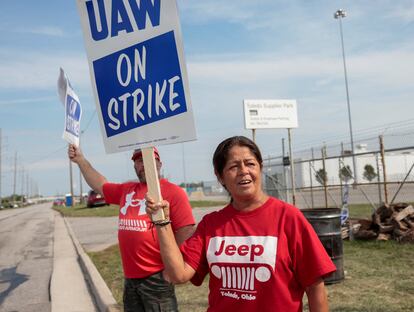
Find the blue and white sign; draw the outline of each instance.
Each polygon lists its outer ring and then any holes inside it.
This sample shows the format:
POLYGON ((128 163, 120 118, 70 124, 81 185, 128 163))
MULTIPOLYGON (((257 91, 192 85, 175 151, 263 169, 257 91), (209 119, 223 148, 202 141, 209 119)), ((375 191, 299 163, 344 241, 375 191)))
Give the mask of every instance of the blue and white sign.
POLYGON ((82 114, 82 110, 79 99, 72 87, 69 80, 64 73, 63 69, 60 69, 60 75, 58 81, 58 93, 60 98, 64 105, 65 109, 65 120, 64 129, 62 137, 68 142, 77 146, 79 146, 80 128, 80 123, 82 114))
POLYGON ((176 0, 76 0, 81 18, 89 64, 91 77, 105 148, 108 153, 118 152, 137 148, 182 142, 196 139, 194 121, 190 99, 187 74, 185 63, 176 0))
POLYGON ((348 206, 349 202, 349 184, 347 183, 345 183, 343 190, 342 206, 341 213, 341 225, 343 225, 349 217, 349 210, 348 206))

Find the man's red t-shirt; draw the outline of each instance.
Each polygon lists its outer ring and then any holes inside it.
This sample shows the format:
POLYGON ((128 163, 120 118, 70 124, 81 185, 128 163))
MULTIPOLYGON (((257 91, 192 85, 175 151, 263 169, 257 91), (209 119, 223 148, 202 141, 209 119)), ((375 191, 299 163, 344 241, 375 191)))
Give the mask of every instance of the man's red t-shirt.
POLYGON ((186 262, 197 271, 191 282, 200 285, 206 274, 210 272, 209 312, 227 311, 249 312, 253 311, 272 312, 277 311, 292 312, 302 311, 302 298, 306 287, 316 282, 319 278, 336 270, 335 266, 328 255, 312 227, 297 208, 274 198, 269 198, 265 204, 251 212, 239 212, 230 204, 223 209, 205 216, 199 224, 195 233, 181 247, 186 262))
MULTIPOLYGON (((103 192, 107 203, 120 205, 118 225, 118 238, 124 273, 126 278, 144 278, 162 270, 164 267, 161 259, 157 234, 156 229, 150 226, 151 222, 145 210, 145 196, 147 192, 147 185, 144 183, 131 182, 122 184, 106 183, 103 187, 103 192)), ((191 206, 185 193, 180 187, 161 178, 160 185, 162 197, 170 203, 170 216, 173 232, 184 226, 195 224, 191 206)))

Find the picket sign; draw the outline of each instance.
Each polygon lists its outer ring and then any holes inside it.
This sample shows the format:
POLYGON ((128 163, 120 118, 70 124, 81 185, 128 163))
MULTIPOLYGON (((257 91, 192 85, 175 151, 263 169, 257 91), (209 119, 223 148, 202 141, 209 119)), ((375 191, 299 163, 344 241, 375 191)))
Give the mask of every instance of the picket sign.
MULTIPOLYGON (((148 189, 148 195, 157 202, 161 202, 162 198, 159 181, 158 177, 158 173, 155 160, 153 147, 142 148, 142 155, 144 164, 145 176, 148 189)), ((151 216, 152 221, 159 221, 165 219, 164 211, 161 209, 151 216)))
MULTIPOLYGON (((176 0, 76 0, 81 22, 88 59, 90 76, 105 149, 107 153, 111 153, 148 148, 151 152, 153 146, 172 144, 195 140, 196 134, 189 90, 189 85, 176 0)), ((153 152, 144 164, 149 193, 157 200, 161 199, 158 179, 153 152)))
POLYGON ((81 21, 87 55, 92 86, 105 149, 107 153, 122 152, 146 147, 180 143, 197 139, 196 135, 183 47, 176 0, 76 0, 81 21))
POLYGON ((65 120, 63 133, 61 137, 70 144, 74 144, 75 146, 79 146, 80 134, 80 125, 82 113, 82 109, 79 98, 73 89, 67 76, 61 67, 57 85, 58 89, 58 94, 61 101, 65 109, 65 120))

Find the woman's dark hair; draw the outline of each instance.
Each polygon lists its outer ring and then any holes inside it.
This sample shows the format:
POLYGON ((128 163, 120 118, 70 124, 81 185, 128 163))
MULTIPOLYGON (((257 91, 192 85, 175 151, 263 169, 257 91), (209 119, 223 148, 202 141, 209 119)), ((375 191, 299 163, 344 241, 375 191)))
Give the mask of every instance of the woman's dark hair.
POLYGON ((229 156, 229 151, 232 147, 237 146, 245 147, 249 148, 262 168, 262 157, 259 149, 257 145, 251 140, 246 137, 242 136, 234 136, 229 138, 228 138, 221 142, 217 147, 214 153, 213 158, 213 163, 214 169, 216 174, 221 177, 229 156))

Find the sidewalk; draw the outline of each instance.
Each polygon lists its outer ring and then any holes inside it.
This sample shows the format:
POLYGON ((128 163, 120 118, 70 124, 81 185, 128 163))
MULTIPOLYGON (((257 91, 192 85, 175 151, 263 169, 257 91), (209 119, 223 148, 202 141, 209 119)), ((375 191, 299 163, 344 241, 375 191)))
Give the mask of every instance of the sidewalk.
MULTIPOLYGON (((101 218, 90 217, 80 218, 64 218, 56 211, 55 218, 54 268, 51 283, 51 290, 52 312, 117 312, 121 311, 112 294, 94 265, 85 251, 98 251, 117 243, 117 217, 101 218)), ((214 206, 216 207, 195 208, 193 212, 197 224, 205 214, 222 208, 224 206, 214 206)))
POLYGON ((50 288, 52 308, 52 312, 116 312, 121 311, 112 294, 88 256, 83 249, 76 237, 68 221, 56 212, 55 217, 54 250, 54 257, 53 270, 50 288))

